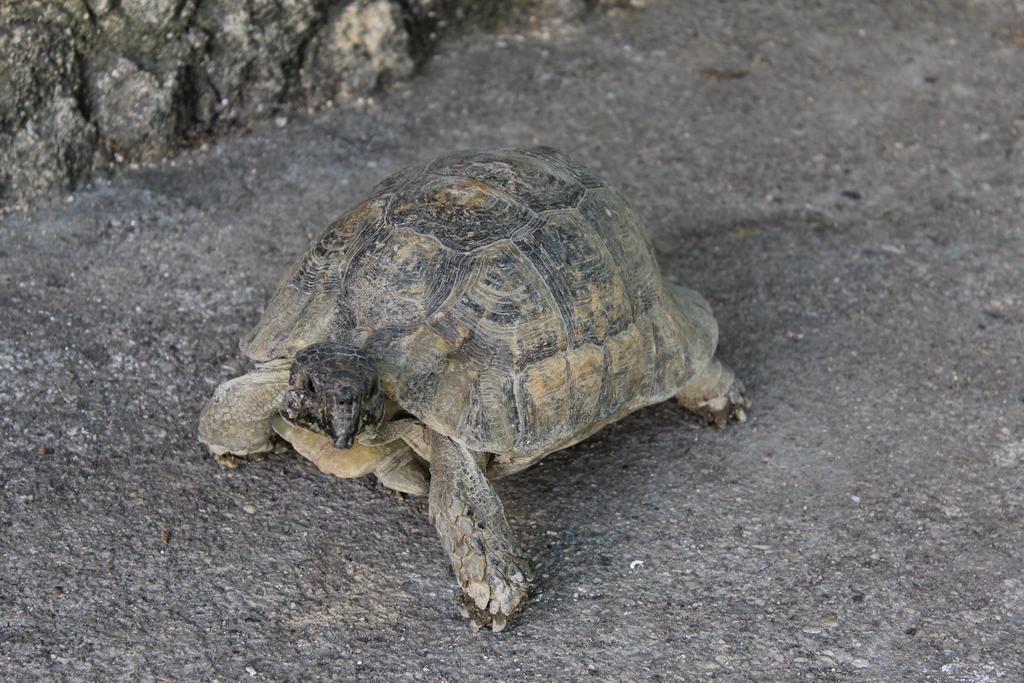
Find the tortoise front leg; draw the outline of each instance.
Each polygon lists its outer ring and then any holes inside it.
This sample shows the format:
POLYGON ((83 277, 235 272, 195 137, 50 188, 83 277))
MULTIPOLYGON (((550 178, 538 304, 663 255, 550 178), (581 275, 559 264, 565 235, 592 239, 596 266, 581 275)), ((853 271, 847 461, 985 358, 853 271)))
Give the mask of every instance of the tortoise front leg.
POLYGON ((502 504, 484 473, 477 454, 467 450, 443 435, 427 430, 424 440, 430 463, 429 515, 439 534, 458 580, 465 594, 464 604, 476 624, 491 627, 495 632, 503 629, 509 616, 520 608, 526 597, 532 571, 505 517, 502 504))
POLYGON ((222 383, 203 408, 200 416, 198 436, 218 461, 225 466, 237 466, 230 456, 244 456, 271 450, 273 431, 271 427, 271 419, 278 411, 288 384, 291 359, 282 359, 261 364, 252 372, 222 383))

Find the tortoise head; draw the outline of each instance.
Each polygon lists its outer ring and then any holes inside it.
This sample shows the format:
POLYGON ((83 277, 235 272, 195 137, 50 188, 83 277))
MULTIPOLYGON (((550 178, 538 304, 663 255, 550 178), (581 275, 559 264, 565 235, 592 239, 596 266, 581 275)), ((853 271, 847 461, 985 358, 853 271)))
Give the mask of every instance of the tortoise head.
POLYGON ((336 448, 346 450, 352 447, 355 437, 363 431, 374 432, 381 422, 384 414, 384 395, 380 388, 374 363, 360 351, 339 344, 323 343, 305 348, 296 355, 290 374, 289 385, 281 412, 284 417, 299 426, 331 438, 336 448))

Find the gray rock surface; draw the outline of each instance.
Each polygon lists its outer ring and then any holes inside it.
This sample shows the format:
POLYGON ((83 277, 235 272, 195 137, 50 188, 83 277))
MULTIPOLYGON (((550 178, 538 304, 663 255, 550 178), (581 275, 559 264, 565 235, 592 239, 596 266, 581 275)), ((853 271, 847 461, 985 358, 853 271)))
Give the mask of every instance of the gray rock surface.
POLYGON ((57 20, 30 22, 4 21, 6 10, 0 6, 0 206, 6 199, 41 196, 54 191, 68 190, 90 176, 96 130, 87 120, 81 106, 80 61, 57 20))
POLYGON ((297 107, 318 109, 348 102, 390 83, 410 77, 445 33, 464 26, 494 27, 535 17, 580 18, 589 5, 580 0, 404 0, 132 0, 128 2, 63 0, 15 0, 0 4, 0 167, 0 204, 25 203, 73 188, 89 178, 94 167, 115 160, 150 158, 171 152, 183 143, 297 107))
POLYGON ((414 68, 409 36, 402 23, 403 18, 399 6, 385 0, 377 0, 366 3, 355 3, 334 9, 326 19, 324 28, 314 36, 308 48, 300 79, 308 97, 315 101, 333 102, 363 93, 371 92, 380 85, 410 77, 414 68))
POLYGON ((107 64, 93 69, 89 88, 93 118, 103 137, 103 141, 111 150, 135 156, 141 152, 158 153, 174 143, 184 126, 186 113, 182 110, 180 92, 181 85, 178 73, 172 72, 160 77, 139 67, 132 61, 123 57, 115 57, 107 64))
POLYGON ((737 680, 1014 681, 1024 678, 1024 177, 1024 23, 1008 3, 681 3, 649 0, 642 11, 616 6, 552 41, 539 34, 476 37, 448 45, 413 79, 358 109, 301 115, 105 179, 58 205, 0 220, 0 678, 271 680, 737 680), (236 346, 281 276, 315 233, 386 173, 453 148, 530 143, 554 144, 590 164, 632 197, 650 230, 666 274, 707 294, 722 325, 722 353, 747 383, 754 403, 748 424, 721 431, 705 430, 671 404, 653 406, 499 485, 511 520, 539 569, 534 596, 506 633, 472 633, 452 604, 457 591, 420 499, 399 500, 365 481, 334 480, 286 451, 230 472, 215 465, 195 440, 196 411, 218 382, 242 370, 236 346))

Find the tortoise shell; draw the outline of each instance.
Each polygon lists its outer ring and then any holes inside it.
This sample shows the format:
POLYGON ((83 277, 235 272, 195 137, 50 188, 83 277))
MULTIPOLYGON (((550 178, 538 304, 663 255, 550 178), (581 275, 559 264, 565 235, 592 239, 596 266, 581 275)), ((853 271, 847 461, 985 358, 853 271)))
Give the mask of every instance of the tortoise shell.
POLYGON ((243 352, 257 362, 291 357, 310 344, 332 340, 364 349, 377 360, 381 384, 389 398, 430 427, 473 450, 494 453, 509 472, 520 469, 545 454, 572 444, 630 412, 673 396, 711 360, 717 340, 717 325, 701 296, 663 281, 649 242, 635 214, 622 197, 586 169, 551 148, 535 147, 450 154, 422 167, 407 168, 381 182, 369 196, 328 227, 284 279, 254 330, 240 341, 243 352))

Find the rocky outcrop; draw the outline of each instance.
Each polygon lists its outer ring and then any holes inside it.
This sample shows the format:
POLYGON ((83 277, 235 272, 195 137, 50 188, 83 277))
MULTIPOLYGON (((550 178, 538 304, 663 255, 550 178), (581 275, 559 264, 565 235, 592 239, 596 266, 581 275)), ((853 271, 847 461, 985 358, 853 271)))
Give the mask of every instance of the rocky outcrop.
POLYGON ((72 187, 88 176, 92 167, 96 130, 83 108, 81 83, 82 67, 80 57, 60 24, 52 21, 12 22, 0 29, 0 203, 6 199, 32 198, 72 187))
POLYGON ((24 203, 74 188, 89 178, 94 168, 114 160, 137 159, 165 154, 188 139, 247 123, 292 106, 315 108, 339 104, 411 75, 441 37, 469 24, 490 29, 533 16, 580 17, 592 0, 11 0, 0 4, 0 204, 24 203))

